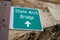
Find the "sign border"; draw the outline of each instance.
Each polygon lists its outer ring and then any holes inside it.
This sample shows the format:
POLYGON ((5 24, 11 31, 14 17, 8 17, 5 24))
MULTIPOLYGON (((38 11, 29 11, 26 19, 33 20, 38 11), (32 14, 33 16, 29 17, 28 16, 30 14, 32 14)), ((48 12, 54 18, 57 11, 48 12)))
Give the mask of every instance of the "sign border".
MULTIPOLYGON (((13 20, 14 16, 14 12, 13 12, 15 7, 16 7, 18 6, 11 6, 10 15, 9 27, 9 29, 13 29, 17 30, 21 28, 16 28, 18 29, 14 28, 13 27, 13 22, 14 18, 13 20)), ((41 13, 40 9, 35 9, 37 8, 34 9, 40 11, 39 12, 39 17, 41 21, 42 30, 30 29, 20 29, 22 30, 26 30, 37 31, 43 31, 43 27, 41 17, 40 13, 41 13)), ((25 8, 27 7, 17 7, 19 8, 25 8)), ((35 8, 26 8, 28 9, 33 9, 35 8)))

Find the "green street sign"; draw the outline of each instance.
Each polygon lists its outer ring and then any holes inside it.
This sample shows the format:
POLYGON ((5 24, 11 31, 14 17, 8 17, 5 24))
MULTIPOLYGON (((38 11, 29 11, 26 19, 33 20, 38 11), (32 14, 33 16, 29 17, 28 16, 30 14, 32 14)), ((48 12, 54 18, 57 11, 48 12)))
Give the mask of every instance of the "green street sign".
POLYGON ((18 7, 12 6, 11 8, 10 19, 10 23, 9 27, 10 29, 23 30, 33 30, 36 31, 34 30, 39 31, 43 31, 43 28, 40 15, 40 10, 38 9, 28 8, 18 7))

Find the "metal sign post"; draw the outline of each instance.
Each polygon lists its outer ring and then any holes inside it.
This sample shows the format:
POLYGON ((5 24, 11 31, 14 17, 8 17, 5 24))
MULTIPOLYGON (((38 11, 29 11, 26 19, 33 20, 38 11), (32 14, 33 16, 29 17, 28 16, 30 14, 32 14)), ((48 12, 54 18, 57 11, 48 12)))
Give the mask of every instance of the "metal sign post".
POLYGON ((10 7, 11 3, 8 1, 4 1, 0 2, 0 40, 8 40, 8 33, 9 21, 10 11, 10 7))

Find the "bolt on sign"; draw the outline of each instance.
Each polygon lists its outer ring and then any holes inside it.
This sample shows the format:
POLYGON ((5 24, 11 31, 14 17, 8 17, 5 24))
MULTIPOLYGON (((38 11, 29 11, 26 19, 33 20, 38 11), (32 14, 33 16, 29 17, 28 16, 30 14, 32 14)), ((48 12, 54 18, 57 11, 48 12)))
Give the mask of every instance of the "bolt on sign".
POLYGON ((19 7, 13 6, 11 7, 10 20, 9 29, 22 30, 34 30, 35 32, 35 30, 39 31, 43 31, 43 28, 40 15, 40 10, 38 9, 29 8, 19 7))

